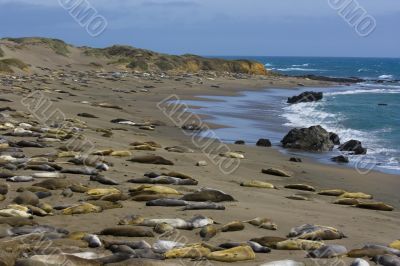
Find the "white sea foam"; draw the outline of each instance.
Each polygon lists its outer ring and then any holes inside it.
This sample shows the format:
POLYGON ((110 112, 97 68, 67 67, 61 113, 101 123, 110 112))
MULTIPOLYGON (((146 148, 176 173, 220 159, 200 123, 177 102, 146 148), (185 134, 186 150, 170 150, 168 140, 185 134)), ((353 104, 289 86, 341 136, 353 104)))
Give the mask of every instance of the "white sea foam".
POLYGON ((267 67, 269 67, 274 66, 270 63, 266 63, 265 66, 267 67))
POLYGON ((296 67, 292 67, 290 68, 278 68, 277 70, 286 72, 287 71, 314 71, 312 72, 317 71, 324 71, 326 70, 316 69, 309 69, 296 67))
POLYGON ((392 80, 393 79, 393 75, 385 74, 387 75, 383 75, 379 76, 379 79, 384 80, 392 80))
POLYGON ((385 88, 379 89, 358 89, 352 90, 342 91, 330 92, 324 94, 327 96, 342 95, 361 94, 370 93, 378 94, 382 93, 389 94, 399 94, 400 92, 400 85, 399 87, 398 85, 399 89, 383 89, 385 88))
MULTIPOLYGON (((372 158, 377 159, 376 163, 379 163, 378 167, 391 170, 400 170, 400 163, 399 158, 394 157, 388 161, 388 157, 398 154, 399 150, 391 148, 387 148, 378 137, 379 133, 389 132, 393 129, 389 128, 386 128, 372 132, 367 132, 343 127, 341 122, 347 119, 343 113, 330 113, 323 110, 324 105, 328 103, 325 99, 319 102, 305 103, 301 103, 290 105, 284 108, 284 112, 281 116, 287 119, 286 126, 295 127, 299 128, 320 125, 329 132, 336 132, 340 137, 342 143, 352 139, 358 140, 362 142, 364 147, 368 148, 368 154, 363 157, 361 156, 350 156, 350 161, 356 162, 365 157, 364 161, 368 162, 368 158, 372 156, 372 158)), ((326 96, 332 95, 360 93, 358 89, 358 92, 350 91, 326 93, 326 96)))
POLYGON ((295 65, 297 64, 292 65, 292 67, 307 67, 310 65, 307 63, 303 64, 299 64, 295 65))

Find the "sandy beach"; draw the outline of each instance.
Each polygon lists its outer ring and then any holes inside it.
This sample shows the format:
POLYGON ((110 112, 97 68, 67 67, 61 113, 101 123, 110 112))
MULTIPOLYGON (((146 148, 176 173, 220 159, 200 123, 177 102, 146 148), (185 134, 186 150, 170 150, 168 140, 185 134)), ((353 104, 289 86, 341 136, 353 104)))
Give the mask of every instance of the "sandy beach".
MULTIPOLYGON (((184 194, 202 186, 221 190, 233 196, 237 201, 225 203, 226 210, 209 210, 183 211, 173 207, 146 207, 144 203, 128 200, 122 201, 123 208, 112 209, 97 213, 68 216, 57 214, 45 217, 34 217, 38 223, 64 228, 70 231, 81 231, 95 233, 106 227, 116 226, 123 216, 135 214, 150 218, 189 218, 196 213, 211 217, 221 225, 233 221, 243 221, 258 217, 268 217, 278 224, 278 230, 270 231, 246 224, 244 231, 219 233, 207 243, 215 245, 230 241, 241 242, 257 237, 266 236, 285 237, 292 227, 308 223, 332 226, 344 232, 348 238, 328 242, 344 245, 349 249, 361 248, 365 243, 376 243, 387 244, 397 239, 400 201, 398 197, 399 177, 373 172, 366 175, 359 175, 355 169, 317 164, 310 159, 304 158, 302 163, 289 162, 289 157, 282 154, 273 148, 257 147, 238 145, 228 145, 232 151, 241 151, 246 158, 241 160, 239 168, 232 174, 226 175, 210 162, 205 167, 195 167, 196 161, 207 160, 207 156, 194 145, 191 140, 156 107, 158 103, 173 93, 183 99, 192 99, 197 95, 232 95, 242 90, 255 90, 268 87, 290 89, 302 83, 308 86, 325 86, 330 84, 294 78, 272 77, 273 78, 257 77, 244 80, 232 80, 224 78, 202 79, 202 84, 196 84, 194 77, 183 78, 181 82, 166 78, 155 80, 127 76, 117 81, 89 78, 86 87, 69 84, 62 80, 52 80, 43 87, 37 80, 29 83, 14 81, 12 87, 1 85, 1 98, 6 98, 13 101, 12 107, 21 111, 27 111, 21 104, 21 98, 26 94, 22 88, 36 88, 40 85, 43 93, 53 101, 54 107, 59 108, 67 117, 76 118, 78 113, 91 113, 99 118, 78 118, 86 122, 88 128, 84 130, 84 135, 96 145, 96 149, 129 150, 129 144, 135 141, 155 141, 163 147, 182 146, 192 149, 193 153, 173 153, 160 148, 153 152, 145 151, 132 151, 132 155, 156 154, 173 161, 174 166, 158 166, 127 162, 127 158, 106 157, 106 161, 114 165, 105 174, 121 184, 113 186, 124 192, 135 185, 125 182, 129 179, 142 176, 149 171, 162 172, 175 171, 187 174, 200 182, 197 187, 181 186, 174 187, 184 194), (396 209, 392 212, 386 212, 366 210, 332 204, 334 198, 318 195, 314 193, 284 189, 283 185, 301 183, 314 186, 318 189, 343 189, 347 191, 363 192, 374 195, 374 199, 393 205, 396 209), (109 122, 117 118, 127 119, 138 122, 161 121, 154 131, 141 130, 128 125, 117 125, 109 122), (278 189, 247 188, 239 186, 240 182, 254 180, 273 183, 278 189), (278 177, 261 173, 261 169, 270 167, 281 169, 291 174, 291 177, 278 177), (108 109, 85 104, 81 101, 92 103, 105 102, 120 106, 122 110, 108 109), (310 201, 297 201, 285 198, 296 193, 310 197, 310 201), (110 129, 114 128, 112 137, 108 138, 100 136, 96 128, 110 129), (217 84, 220 88, 210 87, 217 84)), ((274 260, 291 259, 305 262, 307 266, 317 263, 305 258, 306 251, 273 251, 267 254, 257 254, 256 259, 248 262, 240 262, 239 265, 255 265, 274 260)), ((85 198, 83 194, 73 193, 72 197, 66 198, 60 195, 62 191, 54 191, 50 199, 43 199, 52 205, 75 203, 85 198)), ((11 184, 6 200, 1 203, 2 207, 7 206, 17 194, 16 188, 32 185, 31 183, 11 184)), ((200 241, 198 230, 190 231, 179 230, 177 237, 184 237, 190 243, 196 243, 200 241)), ((104 187, 104 185, 89 181, 87 177, 76 175, 68 175, 67 179, 74 180, 90 187, 104 187)), ((25 148, 26 155, 43 154, 46 150, 52 151, 55 147, 43 149, 25 148)), ((348 263, 352 259, 343 257, 343 262, 348 263)), ((210 261, 216 266, 224 263, 210 261)), ((144 238, 151 243, 155 238, 144 238)), ((183 261, 187 265, 197 262, 183 261)))

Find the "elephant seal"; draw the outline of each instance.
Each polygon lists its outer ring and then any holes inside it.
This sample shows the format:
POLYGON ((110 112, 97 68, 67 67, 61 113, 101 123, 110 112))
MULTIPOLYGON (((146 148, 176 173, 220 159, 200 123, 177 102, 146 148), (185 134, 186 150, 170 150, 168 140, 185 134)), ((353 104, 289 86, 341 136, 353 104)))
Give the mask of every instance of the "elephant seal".
POLYGON ((160 156, 154 155, 146 155, 144 156, 136 156, 128 160, 128 161, 145 164, 168 165, 173 165, 175 164, 171 161, 164 158, 160 156))
POLYGON ((92 197, 95 197, 100 198, 107 195, 117 194, 121 194, 121 191, 115 188, 92 188, 94 189, 90 189, 85 193, 88 195, 92 197))
POLYGON ((358 258, 354 260, 350 265, 351 266, 368 266, 370 265, 367 261, 363 259, 358 258))
POLYGON ((185 206, 188 204, 187 201, 176 199, 165 198, 163 199, 157 199, 146 202, 146 206, 156 206, 173 207, 185 206))
POLYGON ((26 148, 24 147, 35 148, 44 148, 48 145, 45 145, 41 143, 32 141, 22 140, 16 143, 17 147, 22 147, 26 148))
POLYGON ((155 232, 165 237, 169 236, 175 233, 176 232, 175 228, 171 225, 167 223, 158 223, 160 224, 156 224, 153 229, 154 231, 155 232))
POLYGON ((88 214, 86 213, 98 213, 102 211, 102 208, 89 203, 84 202, 86 203, 79 204, 71 207, 66 208, 61 212, 65 215, 88 214))
POLYGON ((35 178, 64 178, 67 176, 58 172, 42 172, 40 173, 36 173, 32 174, 32 177, 35 178))
POLYGON ((132 227, 123 226, 119 227, 113 227, 104 229, 99 233, 102 235, 107 235, 125 237, 154 237, 154 235, 151 230, 139 227, 132 227))
POLYGON ((331 258, 338 257, 346 255, 348 251, 347 251, 346 247, 339 245, 325 245, 320 248, 309 252, 307 256, 313 258, 331 258))
POLYGON ((251 180, 251 181, 246 182, 242 182, 241 181, 240 186, 247 187, 261 188, 270 189, 276 189, 276 188, 273 184, 265 182, 255 180, 251 180))
POLYGON ((306 224, 291 229, 289 235, 288 233, 288 237, 294 237, 302 239, 311 240, 315 239, 328 240, 332 240, 345 238, 344 234, 338 230, 332 227, 322 226, 318 225, 306 224))
POLYGON ((313 187, 309 185, 303 184, 292 184, 284 186, 284 188, 291 189, 307 191, 310 191, 313 192, 317 190, 313 187))
POLYGON ((61 173, 76 174, 87 175, 91 176, 92 175, 96 175, 98 174, 98 170, 94 168, 90 167, 84 167, 80 168, 71 168, 63 169, 62 168, 61 173))
POLYGON ((333 189, 329 190, 323 190, 318 192, 319 195, 330 196, 332 196, 337 197, 342 195, 347 192, 346 191, 339 189, 333 189))
POLYGON ((109 185, 116 185, 120 184, 116 181, 110 178, 108 178, 102 175, 91 175, 90 177, 90 181, 93 181, 98 182, 102 184, 109 185))
POLYGON ((257 226, 264 229, 271 230, 277 230, 277 226, 271 219, 265 218, 263 218, 257 217, 251 220, 245 221, 243 222, 248 223, 252 225, 257 226))
POLYGON ((183 211, 190 210, 225 210, 225 206, 220 204, 218 204, 211 202, 187 202, 186 206, 182 209, 183 211))
POLYGON ((352 206, 357 205, 361 202, 359 200, 351 198, 340 198, 333 202, 334 204, 343 205, 352 206))
POLYGON ((383 250, 387 251, 388 254, 392 254, 400 257, 400 250, 393 248, 381 245, 375 244, 368 244, 364 246, 363 249, 383 249, 383 250))
POLYGON ((29 182, 34 181, 34 178, 31 176, 12 176, 14 177, 10 177, 6 179, 7 181, 12 182, 29 182))
POLYGON ((339 197, 344 198, 361 199, 372 199, 373 197, 374 196, 361 192, 346 192, 339 197))
POLYGON ((240 246, 250 246, 256 254, 257 253, 270 253, 271 251, 271 249, 267 247, 265 247, 255 242, 249 241, 241 243, 239 242, 230 242, 221 244, 218 246, 224 249, 228 249, 240 246))
POLYGON ((324 244, 324 243, 317 241, 298 239, 289 239, 276 243, 274 246, 275 249, 280 250, 315 250, 320 248, 325 245, 324 244))
POLYGON ((186 247, 176 248, 172 249, 165 252, 165 259, 183 258, 198 259, 206 257, 207 255, 211 253, 211 250, 207 247, 201 244, 193 244, 195 245, 184 246, 186 247))
POLYGON ((102 210, 106 210, 119 208, 123 208, 123 206, 121 203, 112 201, 102 200, 88 200, 86 202, 95 206, 97 206, 101 208, 102 210))
POLYGON ((243 223, 239 221, 234 221, 229 223, 228 223, 222 226, 221 231, 223 232, 227 232, 240 231, 244 230, 245 227, 243 223))
POLYGON ((151 248, 151 245, 145 241, 144 240, 138 241, 133 241, 115 240, 103 240, 103 243, 106 248, 108 248, 114 245, 121 245, 128 246, 133 249, 147 249, 151 248))
POLYGON ((103 265, 98 262, 91 260, 78 257, 73 255, 67 254, 55 254, 53 255, 35 255, 27 259, 18 260, 16 264, 16 265, 23 266, 27 265, 28 266, 33 266, 31 265, 38 266, 43 266, 47 265, 48 266, 52 266, 61 265, 67 261, 69 264, 79 266, 98 266, 103 265))
POLYGON ((253 250, 250 246, 240 246, 229 249, 220 251, 218 251, 212 252, 207 255, 207 259, 212 260, 223 262, 237 262, 241 261, 254 260, 255 258, 255 254, 253 250))
POLYGON ((122 245, 118 245, 116 246, 111 246, 110 249, 113 253, 123 253, 130 254, 132 259, 133 258, 140 258, 158 260, 163 260, 165 259, 164 255, 156 253, 151 249, 138 249, 134 250, 128 246, 122 245))
POLYGON ((381 255, 373 257, 372 262, 373 260, 376 264, 384 266, 400 266, 400 258, 396 256, 390 255, 381 255))
POLYGON ((276 261, 264 263, 259 266, 305 266, 305 264, 301 262, 297 262, 292 260, 282 260, 280 261, 276 261))
POLYGON ((395 241, 390 244, 389 243, 389 247, 395 249, 400 250, 400 240, 397 240, 395 241))
POLYGON ((179 242, 164 240, 158 240, 153 244, 153 248, 156 252, 163 253, 176 248, 181 248, 185 246, 185 244, 179 242))
POLYGON ((92 248, 97 248, 102 246, 102 243, 98 236, 93 234, 86 234, 83 238, 84 241, 88 242, 89 247, 92 248))
POLYGON ((232 196, 227 194, 224 192, 219 190, 208 188, 201 188, 201 189, 195 192, 184 195, 181 199, 183 200, 190 201, 207 201, 216 202, 231 201, 235 201, 235 200, 232 196))
POLYGON ((219 230, 213 225, 207 225, 201 229, 199 233, 203 240, 203 241, 207 241, 214 237, 218 232, 219 230))
POLYGON ((37 223, 35 220, 27 218, 19 217, 0 217, 0 224, 7 224, 13 227, 29 226, 33 226, 38 224, 37 223))
POLYGON ((191 179, 182 179, 174 177, 168 176, 159 176, 152 178, 148 177, 144 177, 134 178, 127 181, 131 183, 152 184, 161 184, 180 185, 197 185, 198 181, 191 179))
POLYGON ((273 168, 268 168, 270 169, 262 169, 261 173, 275 176, 284 177, 291 177, 291 175, 282 170, 273 168))
POLYGON ((364 248, 360 249, 354 249, 349 251, 347 255, 349 257, 353 258, 357 258, 370 257, 371 258, 375 256, 380 255, 391 254, 387 249, 381 248, 364 248))
POLYGON ((391 206, 381 202, 361 202, 356 205, 354 205, 358 208, 373 210, 386 211, 393 211, 394 209, 395 208, 391 206))
POLYGON ((243 154, 242 153, 234 152, 228 152, 219 154, 222 158, 223 157, 235 159, 243 159, 245 158, 243 154))
POLYGON ((287 240, 286 238, 270 236, 264 236, 266 237, 254 238, 250 239, 250 241, 255 242, 265 247, 273 248, 275 247, 277 243, 287 240))
POLYGON ((140 185, 140 186, 132 188, 129 189, 130 194, 133 196, 135 196, 139 194, 167 194, 175 195, 179 195, 183 194, 174 189, 169 187, 157 185, 140 185))
POLYGON ((71 182, 67 180, 63 179, 49 179, 38 183, 33 184, 33 186, 38 187, 44 188, 50 190, 55 190, 64 189, 70 186, 71 184, 71 182))
POLYGON ((15 197, 13 201, 14 203, 22 205, 30 205, 35 206, 39 203, 39 199, 37 195, 29 191, 24 191, 15 197))

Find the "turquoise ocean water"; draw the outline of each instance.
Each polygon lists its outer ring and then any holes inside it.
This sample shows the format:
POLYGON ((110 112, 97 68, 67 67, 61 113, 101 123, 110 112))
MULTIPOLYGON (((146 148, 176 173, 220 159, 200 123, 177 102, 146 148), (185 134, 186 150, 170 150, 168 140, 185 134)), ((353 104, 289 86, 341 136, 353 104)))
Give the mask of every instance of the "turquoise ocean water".
MULTIPOLYGON (((314 125, 321 125, 328 130, 338 133, 342 142, 352 139, 360 140, 368 150, 365 168, 373 164, 374 169, 392 173, 400 174, 400 81, 400 59, 378 58, 318 58, 296 57, 223 57, 228 59, 245 58, 261 61, 270 69, 288 75, 320 75, 334 77, 357 77, 366 79, 366 82, 333 88, 315 88, 311 90, 324 92, 324 99, 316 103, 302 103, 294 105, 285 104, 288 97, 309 89, 300 87, 297 91, 272 90, 244 92, 239 96, 232 97, 206 96, 214 101, 188 101, 187 103, 202 107, 192 111, 212 116, 211 121, 230 126, 216 130, 218 137, 228 142, 241 139, 253 144, 258 138, 267 137, 277 144, 290 129, 296 127, 306 127, 314 125)), ((314 156, 320 160, 328 162, 330 157, 339 152, 333 151, 321 159, 320 155, 314 156)), ((361 159, 355 157, 349 157, 353 163, 361 159)))

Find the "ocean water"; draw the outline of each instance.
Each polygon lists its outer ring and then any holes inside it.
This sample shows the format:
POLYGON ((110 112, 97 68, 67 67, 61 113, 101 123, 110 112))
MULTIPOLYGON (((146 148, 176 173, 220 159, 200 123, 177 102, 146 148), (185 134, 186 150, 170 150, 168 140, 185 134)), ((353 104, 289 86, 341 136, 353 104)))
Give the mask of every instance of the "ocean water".
MULTIPOLYGON (((340 136, 342 143, 352 139, 360 140, 368 150, 367 156, 350 156, 350 166, 366 169, 373 169, 395 174, 400 174, 400 84, 397 79, 400 79, 400 59, 322 58, 305 58, 273 57, 271 58, 257 58, 272 68, 276 68, 289 75, 301 75, 312 74, 336 77, 354 77, 369 78, 367 82, 333 88, 300 88, 293 90, 270 89, 261 91, 245 91, 238 96, 229 97, 211 96, 200 96, 211 100, 209 101, 188 101, 187 104, 202 107, 191 111, 211 116, 208 121, 229 126, 214 131, 222 141, 231 142, 241 139, 252 145, 260 138, 269 138, 275 145, 279 146, 281 138, 292 128, 307 127, 314 125, 320 125, 329 131, 336 132, 340 136), (291 105, 286 103, 287 98, 307 90, 321 91, 325 94, 322 101, 311 103, 302 103, 291 105), (308 69, 307 71, 298 69, 308 69)), ((300 155, 310 156, 322 162, 331 163, 330 158, 341 153, 336 149, 331 152, 323 154, 300 153, 300 155)))
POLYGON ((364 79, 373 80, 379 79, 384 80, 400 80, 400 58, 365 58, 311 57, 221 57, 228 59, 246 59, 255 60, 265 64, 266 68, 286 75, 309 75, 307 74, 335 77, 359 77, 364 79))

